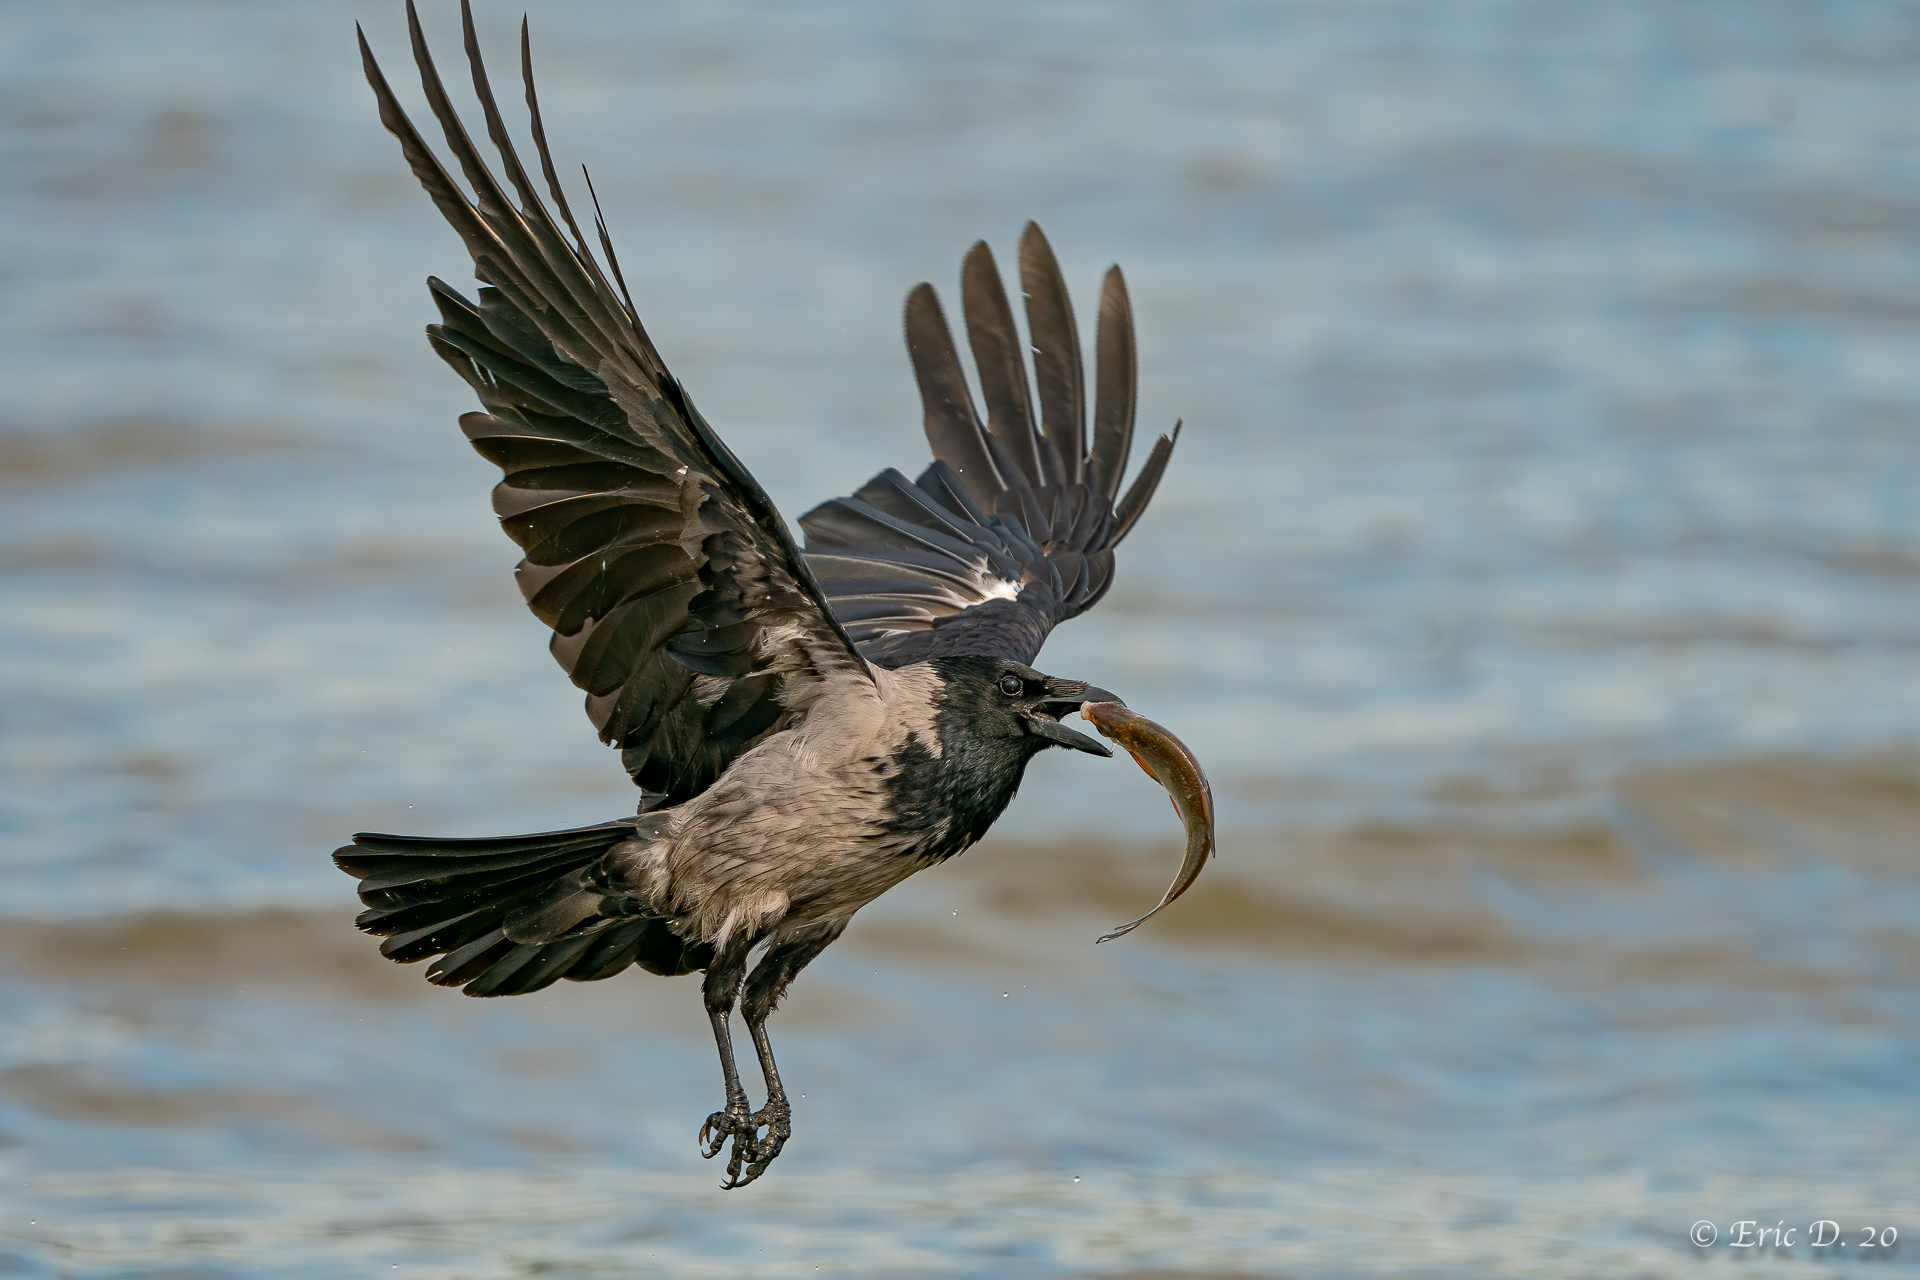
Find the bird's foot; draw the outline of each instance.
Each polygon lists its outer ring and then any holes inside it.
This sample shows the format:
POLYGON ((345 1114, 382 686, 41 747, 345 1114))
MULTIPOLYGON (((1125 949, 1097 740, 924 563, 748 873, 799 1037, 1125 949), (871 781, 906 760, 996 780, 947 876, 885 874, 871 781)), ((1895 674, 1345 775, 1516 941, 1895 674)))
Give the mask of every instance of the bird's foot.
POLYGON ((759 1131, 763 1123, 758 1115, 749 1114, 743 1101, 737 1104, 730 1104, 727 1110, 711 1114, 703 1124, 699 1134, 703 1158, 713 1159, 731 1138, 732 1144, 724 1189, 732 1189, 752 1180, 765 1166, 759 1155, 760 1148, 759 1131), (754 1169, 746 1179, 741 1178, 743 1168, 754 1169))
POLYGON ((791 1134, 790 1107, 783 1101, 771 1102, 758 1113, 746 1114, 743 1106, 711 1114, 702 1127, 699 1138, 705 1158, 714 1158, 731 1137, 732 1144, 724 1189, 735 1189, 757 1180, 780 1153, 791 1134))
POLYGON ((773 1100, 751 1118, 754 1124, 767 1130, 756 1140, 756 1147, 744 1175, 735 1185, 745 1185, 757 1179, 781 1152, 787 1139, 791 1136, 791 1109, 783 1099, 773 1100))

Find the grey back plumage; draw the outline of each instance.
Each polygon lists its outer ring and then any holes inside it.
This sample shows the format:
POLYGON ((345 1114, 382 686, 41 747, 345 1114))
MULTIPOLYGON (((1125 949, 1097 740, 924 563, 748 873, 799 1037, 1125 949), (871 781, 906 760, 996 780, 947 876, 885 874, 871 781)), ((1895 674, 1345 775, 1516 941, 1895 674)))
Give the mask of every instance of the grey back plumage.
POLYGON ((828 602, 864 655, 888 668, 942 656, 991 655, 1032 663, 1053 626, 1093 607, 1112 584, 1115 548, 1137 521, 1158 485, 1180 429, 1160 438, 1125 498, 1118 496, 1131 445, 1136 398, 1133 324, 1124 279, 1116 266, 1105 277, 1099 310, 1093 442, 1087 445, 1084 369, 1069 295, 1054 254, 1037 225, 1029 223, 1020 242, 1020 269, 1033 371, 1031 384, 1009 300, 988 246, 976 243, 962 266, 962 296, 967 333, 987 413, 984 422, 976 410, 955 343, 932 285, 921 284, 908 297, 905 319, 907 343, 922 397, 925 432, 936 461, 916 482, 890 468, 849 497, 830 500, 802 516, 807 555, 828 602))

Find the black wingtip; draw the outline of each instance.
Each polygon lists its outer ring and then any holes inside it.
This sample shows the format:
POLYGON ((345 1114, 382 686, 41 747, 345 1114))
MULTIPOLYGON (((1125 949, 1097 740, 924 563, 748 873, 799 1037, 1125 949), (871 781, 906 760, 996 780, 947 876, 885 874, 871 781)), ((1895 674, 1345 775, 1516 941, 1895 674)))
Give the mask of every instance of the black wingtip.
POLYGON ((1110 266, 1103 280, 1098 307, 1096 333, 1096 381, 1093 441, 1088 463, 1089 481, 1111 501, 1117 500, 1131 449, 1137 400, 1137 355, 1130 300, 1122 271, 1117 264, 1110 266))
POLYGON ((582 164, 582 170, 595 211, 596 231, 614 278, 620 289, 623 302, 629 317, 637 326, 639 322, 635 307, 609 235, 603 212, 587 166, 582 164))
POLYGON ((1143 513, 1157 490, 1182 429, 1183 421, 1178 419, 1170 435, 1163 435, 1156 442, 1147 461, 1115 511, 1116 530, 1109 545, 1116 546, 1124 539, 1143 513))
POLYGON ((903 331, 923 406, 923 424, 931 452, 956 470, 978 503, 990 510, 1005 485, 1001 477, 1013 468, 1010 459, 1005 470, 999 464, 1000 450, 979 419, 935 288, 924 281, 909 292, 903 312, 903 331))
POLYGON ((1020 239, 1019 262, 1041 427, 1041 455, 1048 463, 1047 483, 1076 484, 1084 481, 1086 460, 1085 415, 1085 377, 1077 326, 1067 286, 1057 258, 1037 222, 1029 221, 1020 239))
POLYGON ((1042 460, 1040 436, 1036 433, 1022 341, 1015 326, 1011 308, 990 247, 984 240, 976 242, 964 258, 962 270, 962 311, 987 414, 987 426, 1027 487, 1035 487, 1057 478, 1042 460))

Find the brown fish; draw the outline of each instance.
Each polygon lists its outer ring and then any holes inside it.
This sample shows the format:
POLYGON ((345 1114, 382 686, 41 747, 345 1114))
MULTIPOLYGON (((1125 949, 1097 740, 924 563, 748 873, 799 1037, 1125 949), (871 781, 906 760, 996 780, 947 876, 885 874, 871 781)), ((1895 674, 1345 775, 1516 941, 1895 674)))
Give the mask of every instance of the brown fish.
POLYGON ((1210 785, 1197 759, 1183 743, 1162 726, 1117 702, 1082 703, 1080 714, 1104 736, 1124 747, 1141 767, 1165 787, 1186 829, 1187 847, 1183 864, 1161 902, 1145 915, 1095 940, 1100 943, 1126 934, 1184 893, 1197 878, 1210 854, 1215 854, 1214 811, 1210 785))

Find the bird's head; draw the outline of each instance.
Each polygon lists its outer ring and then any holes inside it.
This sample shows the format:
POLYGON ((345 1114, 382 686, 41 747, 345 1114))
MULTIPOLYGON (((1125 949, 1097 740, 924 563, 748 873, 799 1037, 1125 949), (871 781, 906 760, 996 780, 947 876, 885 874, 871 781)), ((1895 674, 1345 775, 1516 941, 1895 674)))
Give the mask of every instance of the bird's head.
POLYGON ((963 723, 971 736, 996 740, 1029 756, 1050 746, 1063 746, 1105 757, 1113 752, 1098 740, 1063 725, 1061 720, 1087 702, 1120 702, 1119 697, 1085 682, 1048 676, 1014 660, 979 657, 961 657, 938 660, 945 688, 944 709, 963 723))

